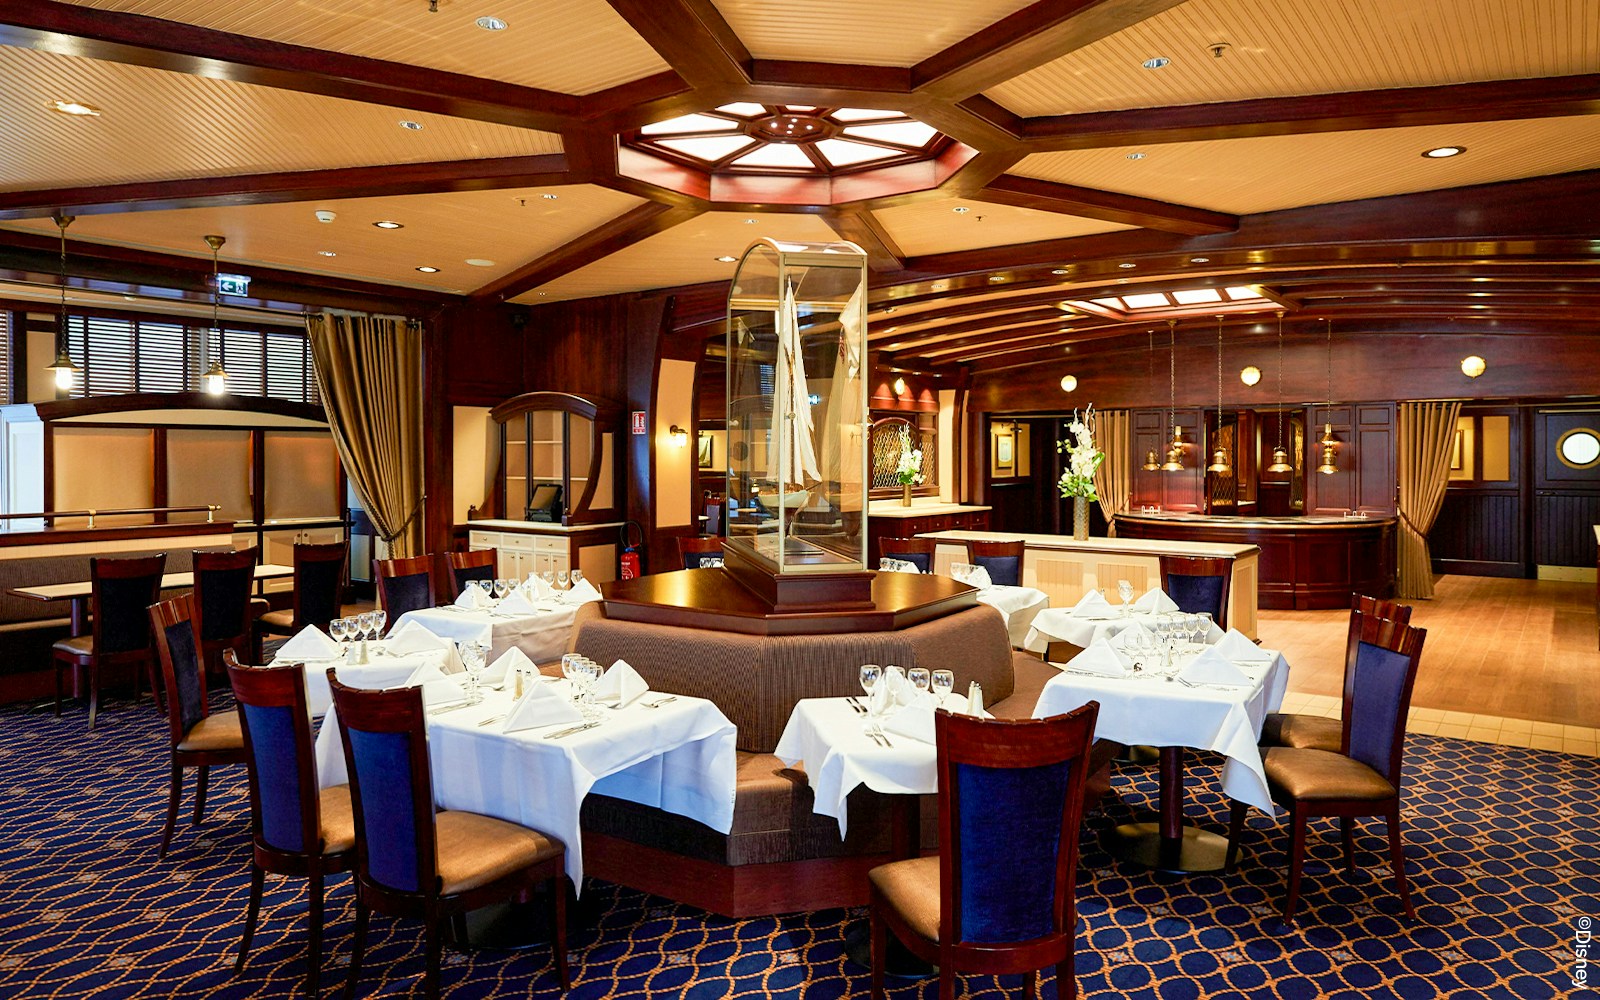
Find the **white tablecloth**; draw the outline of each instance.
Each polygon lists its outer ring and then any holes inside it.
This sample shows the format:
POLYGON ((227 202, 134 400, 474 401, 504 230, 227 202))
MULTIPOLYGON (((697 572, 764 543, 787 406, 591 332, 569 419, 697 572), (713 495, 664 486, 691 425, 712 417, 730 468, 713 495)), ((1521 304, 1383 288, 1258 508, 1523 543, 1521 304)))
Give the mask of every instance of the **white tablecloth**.
POLYGON ((419 667, 431 663, 437 665, 446 674, 462 670, 453 650, 441 649, 435 653, 394 656, 380 654, 381 643, 369 643, 369 660, 367 664, 354 665, 341 660, 312 660, 274 661, 274 665, 290 662, 304 663, 308 706, 313 717, 326 714, 331 706, 331 694, 326 675, 328 667, 334 667, 341 682, 352 687, 379 689, 402 686, 419 667))
MULTIPOLYGON (((553 741, 537 734, 561 731, 558 727, 504 734, 497 725, 478 727, 483 719, 506 714, 512 705, 509 693, 488 691, 482 704, 428 717, 428 739, 435 798, 439 807, 480 813, 530 827, 560 839, 566 846, 566 871, 580 892, 583 870, 579 815, 584 796, 593 791, 686 816, 724 834, 731 831, 735 791, 735 726, 709 701, 685 696, 651 709, 641 703, 662 697, 654 692, 620 710, 609 711, 601 726, 553 741)), ((329 711, 315 742, 319 783, 325 787, 348 781, 335 712, 329 711)))
POLYGON ((1063 671, 1045 684, 1033 714, 1036 719, 1068 712, 1094 699, 1101 704, 1094 736, 1130 745, 1183 746, 1223 752, 1228 758, 1223 771, 1223 790, 1228 796, 1271 813, 1273 809, 1257 743, 1266 714, 1279 709, 1287 686, 1288 666, 1280 652, 1262 650, 1271 656, 1270 662, 1238 662, 1238 666, 1254 681, 1249 687, 1209 685, 1193 688, 1149 673, 1128 678, 1112 678, 1063 671))
POLYGON ((492 611, 468 611, 451 606, 410 611, 402 615, 395 625, 415 621, 435 634, 455 642, 487 641, 490 645, 489 658, 491 662, 510 648, 520 648, 536 665, 557 660, 565 653, 578 605, 546 603, 536 615, 504 616, 492 611))
MULTIPOLYGON (((1145 613, 1133 613, 1126 617, 1075 617, 1070 608, 1046 608, 1036 613, 1022 645, 1028 652, 1045 653, 1050 642, 1065 642, 1085 649, 1097 639, 1110 639, 1136 622, 1152 629, 1157 616, 1145 613)), ((1207 644, 1218 642, 1226 632, 1214 623, 1206 639, 1207 644)))
POLYGON ((996 585, 980 590, 977 597, 978 601, 996 608, 1006 619, 1011 646, 1022 647, 1031 630, 1035 617, 1048 607, 1048 596, 1043 592, 1034 588, 996 585))

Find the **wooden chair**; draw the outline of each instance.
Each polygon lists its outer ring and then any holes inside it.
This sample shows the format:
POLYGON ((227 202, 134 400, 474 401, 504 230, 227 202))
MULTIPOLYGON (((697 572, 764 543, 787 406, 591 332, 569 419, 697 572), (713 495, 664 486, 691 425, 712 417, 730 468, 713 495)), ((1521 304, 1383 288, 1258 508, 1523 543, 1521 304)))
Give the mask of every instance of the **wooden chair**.
POLYGON ((466 588, 469 581, 496 579, 497 550, 492 548, 463 552, 446 552, 446 560, 450 575, 451 592, 446 597, 452 599, 460 595, 466 588))
POLYGON ((933 571, 936 543, 934 539, 925 538, 881 537, 878 542, 878 559, 891 558, 913 563, 921 573, 929 573, 933 571))
POLYGON ((292 608, 264 613, 256 621, 254 659, 261 660, 260 641, 266 635, 292 636, 308 625, 326 629, 332 620, 341 616, 343 604, 343 582, 349 543, 342 541, 322 544, 296 544, 293 551, 294 571, 292 608))
POLYGON ((1228 603, 1233 563, 1227 559, 1163 555, 1159 559, 1162 590, 1177 603, 1179 610, 1189 614, 1210 613, 1216 625, 1225 630, 1228 626, 1228 603))
POLYGON ((564 844, 535 830, 476 813, 435 809, 420 688, 364 690, 342 686, 330 668, 328 677, 349 774, 356 844, 356 911, 347 996, 352 996, 360 975, 370 909, 425 921, 426 956, 425 995, 437 1000, 442 920, 497 901, 529 901, 534 887, 551 882, 554 932, 554 960, 563 989, 570 988, 566 951, 564 844))
POLYGON ((980 720, 937 711, 936 728, 940 847, 937 857, 918 857, 877 867, 869 873, 873 1000, 882 1000, 885 955, 889 930, 918 958, 938 965, 940 1000, 954 1000, 956 971, 988 974, 1027 973, 1027 996, 1034 996, 1037 970, 1054 964, 1060 998, 1074 997, 1075 882, 1081 814, 1098 703, 1092 701, 1066 715, 1023 721, 980 720))
POLYGON ((309 884, 309 927, 306 987, 309 997, 318 997, 322 948, 323 901, 327 876, 352 870, 355 863, 355 832, 348 784, 319 790, 303 666, 241 667, 232 648, 222 653, 237 702, 248 773, 253 847, 250 894, 235 972, 243 971, 259 913, 265 873, 305 877, 309 884))
POLYGON ((210 713, 198 628, 192 614, 193 602, 190 594, 149 607, 147 619, 153 630, 168 696, 170 779, 168 806, 158 856, 165 857, 173 834, 182 792, 184 770, 194 768, 197 772, 193 825, 202 823, 210 766, 245 763, 245 750, 237 712, 210 713))
MULTIPOLYGON (((1298 903, 1308 819, 1314 816, 1339 816, 1346 869, 1354 872, 1353 820, 1362 816, 1383 816, 1387 823, 1391 866, 1405 914, 1415 919, 1404 869, 1399 807, 1406 717, 1426 631, 1390 620, 1364 616, 1357 612, 1352 615, 1353 662, 1345 674, 1342 732, 1339 751, 1283 747, 1269 748, 1263 757, 1271 798, 1289 810, 1292 836, 1284 920, 1291 922, 1298 903)), ((1236 864, 1238 843, 1248 806, 1235 800, 1230 819, 1229 870, 1236 864)))
POLYGON ((418 556, 406 558, 383 560, 377 563, 377 587, 380 607, 387 613, 387 621, 392 628, 406 612, 434 607, 436 603, 433 584, 433 560, 431 556, 418 556))
POLYGON ((685 569, 697 569, 702 567, 704 561, 707 557, 722 558, 723 552, 723 540, 721 536, 710 535, 708 536, 679 536, 677 540, 681 562, 685 569))
POLYGON ((992 584, 1003 586, 1019 586, 1025 548, 1025 541, 967 541, 968 562, 983 568, 988 572, 992 584))
POLYGON ((159 708, 161 704, 160 687, 151 636, 148 608, 158 601, 166 555, 162 553, 153 556, 120 559, 94 558, 89 559, 91 631, 87 634, 59 640, 52 645, 55 686, 55 715, 61 714, 62 678, 64 670, 86 671, 89 694, 88 729, 92 731, 97 719, 102 674, 109 670, 132 664, 136 700, 139 693, 139 668, 143 666, 159 708))
POLYGON ((193 617, 201 640, 202 660, 210 674, 221 673, 223 650, 230 649, 242 654, 250 649, 253 617, 251 592, 258 548, 252 547, 235 551, 217 551, 195 550, 192 554, 194 604, 193 617))
MULTIPOLYGON (((1342 719, 1287 713, 1269 713, 1265 718, 1260 742, 1263 747, 1280 746, 1338 751, 1341 747, 1343 732, 1342 719)), ((1359 645, 1356 629, 1358 618, 1363 617, 1385 619, 1408 625, 1413 608, 1395 602, 1355 594, 1347 644, 1345 675, 1347 682, 1354 667, 1359 645)))

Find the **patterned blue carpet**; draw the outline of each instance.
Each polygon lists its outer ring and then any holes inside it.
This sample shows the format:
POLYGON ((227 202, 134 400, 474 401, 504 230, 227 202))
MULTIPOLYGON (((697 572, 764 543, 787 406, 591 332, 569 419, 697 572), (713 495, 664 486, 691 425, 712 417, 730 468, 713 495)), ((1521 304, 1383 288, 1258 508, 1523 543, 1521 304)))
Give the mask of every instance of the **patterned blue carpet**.
MULTIPOLYGON (((1539 1000, 1573 995, 1574 934, 1581 918, 1600 915, 1600 760, 1429 737, 1411 737, 1405 807, 1406 853, 1420 921, 1404 921, 1386 876, 1383 825, 1362 827, 1360 874, 1348 879, 1340 868, 1336 826, 1316 828, 1299 925, 1290 929, 1276 916, 1283 892, 1285 832, 1262 814, 1253 818, 1236 876, 1174 878, 1117 866, 1086 834, 1080 889, 1079 987, 1084 997, 1147 996, 1173 1000, 1229 996, 1299 1000, 1322 997, 1485 997, 1539 1000)), ((303 883, 270 879, 255 947, 243 975, 231 973, 247 890, 248 813, 242 769, 214 771, 210 821, 198 830, 182 825, 165 862, 155 857, 167 781, 164 725, 146 704, 113 704, 95 734, 85 734, 81 708, 61 718, 16 707, 0 710, 0 998, 293 997, 305 972, 303 883)), ((862 914, 837 910, 736 922, 606 883, 590 882, 571 934, 575 999, 866 996, 867 976, 844 956, 844 930, 862 914)), ((452 998, 558 995, 546 949, 524 953, 446 951, 442 988, 452 998)), ((423 958, 418 925, 375 917, 361 996, 406 996, 420 986, 423 958)), ((324 995, 342 989, 352 914, 349 881, 341 878, 330 892, 324 995)), ((1190 817, 1225 828, 1212 768, 1190 769, 1190 817)), ((1153 768, 1119 776, 1115 791, 1140 809, 1154 802, 1153 768)), ((962 984, 968 997, 1020 996, 1021 977, 971 977, 962 984)), ((894 997, 936 997, 931 981, 892 988, 894 997)), ((1090 820, 1091 833, 1127 816, 1120 807, 1090 820)))

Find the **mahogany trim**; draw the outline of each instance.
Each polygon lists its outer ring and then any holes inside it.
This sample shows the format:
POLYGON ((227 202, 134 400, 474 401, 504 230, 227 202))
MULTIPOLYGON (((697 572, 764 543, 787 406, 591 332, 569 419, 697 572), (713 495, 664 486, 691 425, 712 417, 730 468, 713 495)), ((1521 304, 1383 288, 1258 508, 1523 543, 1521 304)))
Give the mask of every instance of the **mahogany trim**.
POLYGON ((973 194, 973 198, 983 201, 1195 236, 1235 231, 1239 226, 1239 216, 1123 194, 1005 174, 973 194))
POLYGON ((208 522, 169 522, 164 524, 128 525, 99 528, 48 528, 24 532, 0 532, 0 548, 27 546, 45 544, 56 545, 134 539, 179 537, 193 535, 211 535, 232 536, 236 522, 219 520, 208 522))
POLYGON ((327 416, 323 406, 274 398, 230 394, 214 395, 202 392, 174 392, 170 393, 133 393, 46 401, 35 404, 39 418, 47 422, 110 413, 174 409, 218 410, 258 413, 309 420, 327 425, 327 416))
POLYGON ((666 231, 701 214, 703 210, 698 207, 682 208, 654 202, 646 202, 583 234, 472 293, 470 301, 505 301, 650 237, 666 231))

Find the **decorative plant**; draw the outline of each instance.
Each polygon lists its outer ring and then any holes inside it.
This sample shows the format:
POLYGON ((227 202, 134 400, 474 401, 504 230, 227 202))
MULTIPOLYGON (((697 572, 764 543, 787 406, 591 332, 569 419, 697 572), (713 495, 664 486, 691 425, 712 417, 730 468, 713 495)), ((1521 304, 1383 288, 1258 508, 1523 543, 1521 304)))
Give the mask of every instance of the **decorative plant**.
POLYGON ((923 453, 921 449, 911 449, 910 444, 910 436, 908 431, 902 427, 901 436, 902 447, 896 472, 897 480, 904 486, 921 485, 925 480, 922 470, 923 453))
POLYGON ((1105 455, 1094 447, 1094 416, 1092 403, 1080 416, 1076 409, 1067 428, 1072 440, 1057 440, 1057 453, 1067 453, 1069 457, 1068 467, 1059 480, 1058 485, 1061 496, 1093 501, 1098 500, 1094 476, 1105 455))

